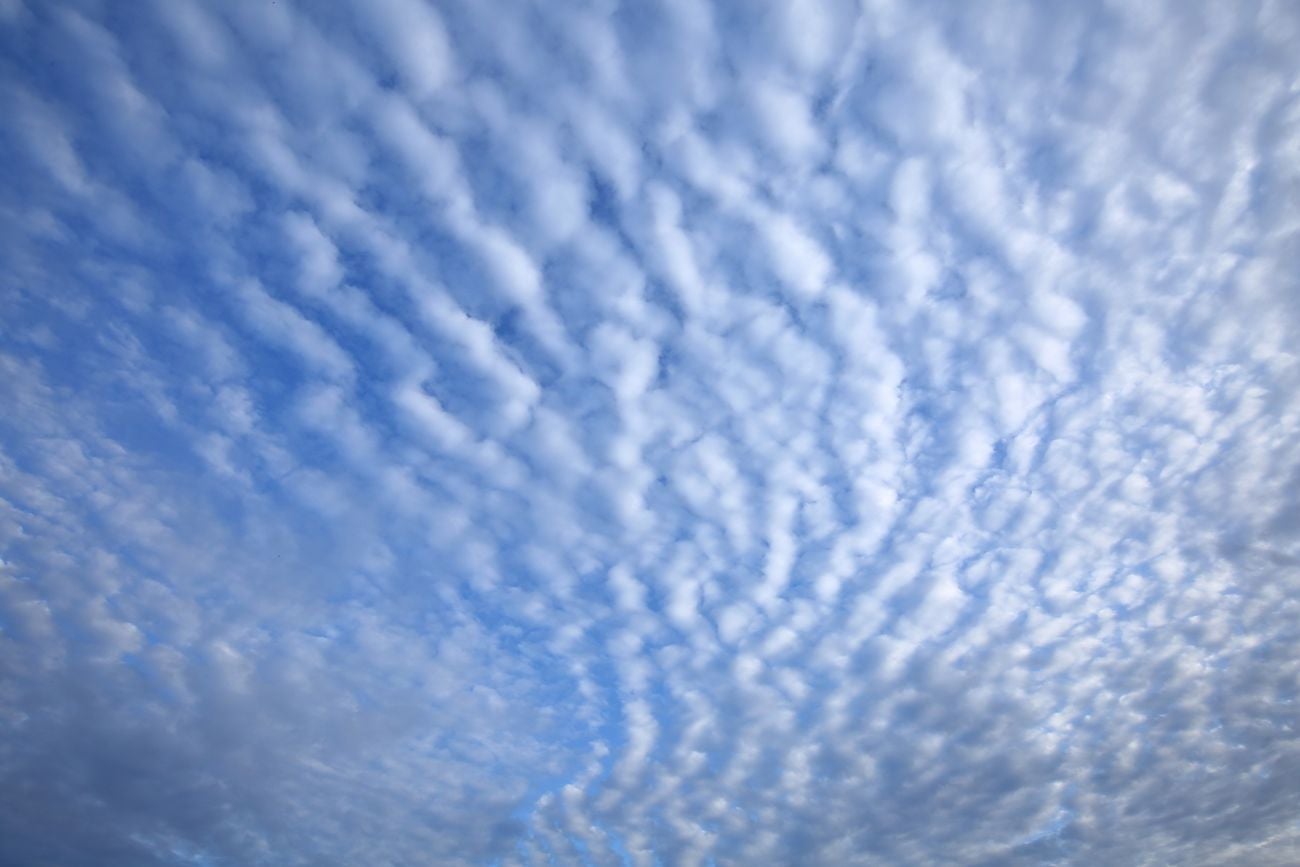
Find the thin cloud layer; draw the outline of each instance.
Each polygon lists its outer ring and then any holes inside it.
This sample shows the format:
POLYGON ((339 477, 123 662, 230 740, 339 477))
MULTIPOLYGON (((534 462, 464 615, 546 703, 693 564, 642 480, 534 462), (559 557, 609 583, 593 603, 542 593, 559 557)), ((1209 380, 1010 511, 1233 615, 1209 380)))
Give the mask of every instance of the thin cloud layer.
POLYGON ((0 2, 0 407, 0 863, 18 865, 666 864, 1281 865, 1300 862, 1300 143, 1300 13, 1291 2, 694 3, 145 2, 0 2))

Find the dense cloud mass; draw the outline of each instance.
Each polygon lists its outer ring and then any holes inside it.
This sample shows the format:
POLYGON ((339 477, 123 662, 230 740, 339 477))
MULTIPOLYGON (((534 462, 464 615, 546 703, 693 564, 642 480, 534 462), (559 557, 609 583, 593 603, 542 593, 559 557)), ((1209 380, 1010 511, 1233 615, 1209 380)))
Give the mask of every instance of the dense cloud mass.
POLYGON ((1292 0, 808 2, 413 0, 0 0, 0 856, 3 866, 312 865, 1292 865, 1300 862, 1300 9, 1292 0))

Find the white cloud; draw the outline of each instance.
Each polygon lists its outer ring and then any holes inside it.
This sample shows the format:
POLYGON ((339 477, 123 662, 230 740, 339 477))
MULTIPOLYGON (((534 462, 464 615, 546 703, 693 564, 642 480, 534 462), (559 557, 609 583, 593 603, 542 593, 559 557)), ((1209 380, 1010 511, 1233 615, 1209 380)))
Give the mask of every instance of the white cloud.
POLYGON ((1297 246, 1294 14, 1286 4, 988 5, 818 3, 516 4, 390 0, 329 10, 240 0, 220 7, 147 3, 128 22, 87 4, 46 14, 25 3, 0 6, 0 33, 19 58, 0 78, 12 121, 1 135, 0 242, 7 264, 0 370, 0 721, 12 736, 0 768, 0 861, 71 864, 748 863, 1293 863, 1296 592, 1300 576, 1297 246))
POLYGON ((415 98, 426 98, 448 83, 454 73, 455 64, 449 37, 434 6, 419 0, 377 0, 356 7, 357 20, 373 41, 373 55, 383 65, 395 70, 404 86, 415 98))

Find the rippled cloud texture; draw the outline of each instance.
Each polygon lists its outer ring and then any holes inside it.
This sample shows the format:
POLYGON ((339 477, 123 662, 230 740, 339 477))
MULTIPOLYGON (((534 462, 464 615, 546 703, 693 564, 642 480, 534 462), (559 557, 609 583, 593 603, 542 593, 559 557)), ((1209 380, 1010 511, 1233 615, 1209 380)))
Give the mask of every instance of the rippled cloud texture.
POLYGON ((1294 2, 659 2, 2 0, 0 15, 0 863, 7 865, 1279 865, 1300 863, 1300 11, 1294 2))

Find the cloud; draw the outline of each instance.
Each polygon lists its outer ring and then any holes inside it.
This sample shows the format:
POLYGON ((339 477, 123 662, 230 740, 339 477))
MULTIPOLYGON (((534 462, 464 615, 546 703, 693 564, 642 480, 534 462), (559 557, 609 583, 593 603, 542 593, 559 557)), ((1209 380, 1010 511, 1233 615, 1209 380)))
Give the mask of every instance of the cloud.
POLYGON ((221 6, 158 2, 124 19, 92 3, 0 3, 0 94, 11 120, 0 133, 0 305, 0 791, 0 864, 1288 864, 1296 861, 1300 422, 1296 60, 1300 18, 1287 3, 1036 6, 1019 2, 690 4, 352 3, 333 9, 242 0, 221 6))

